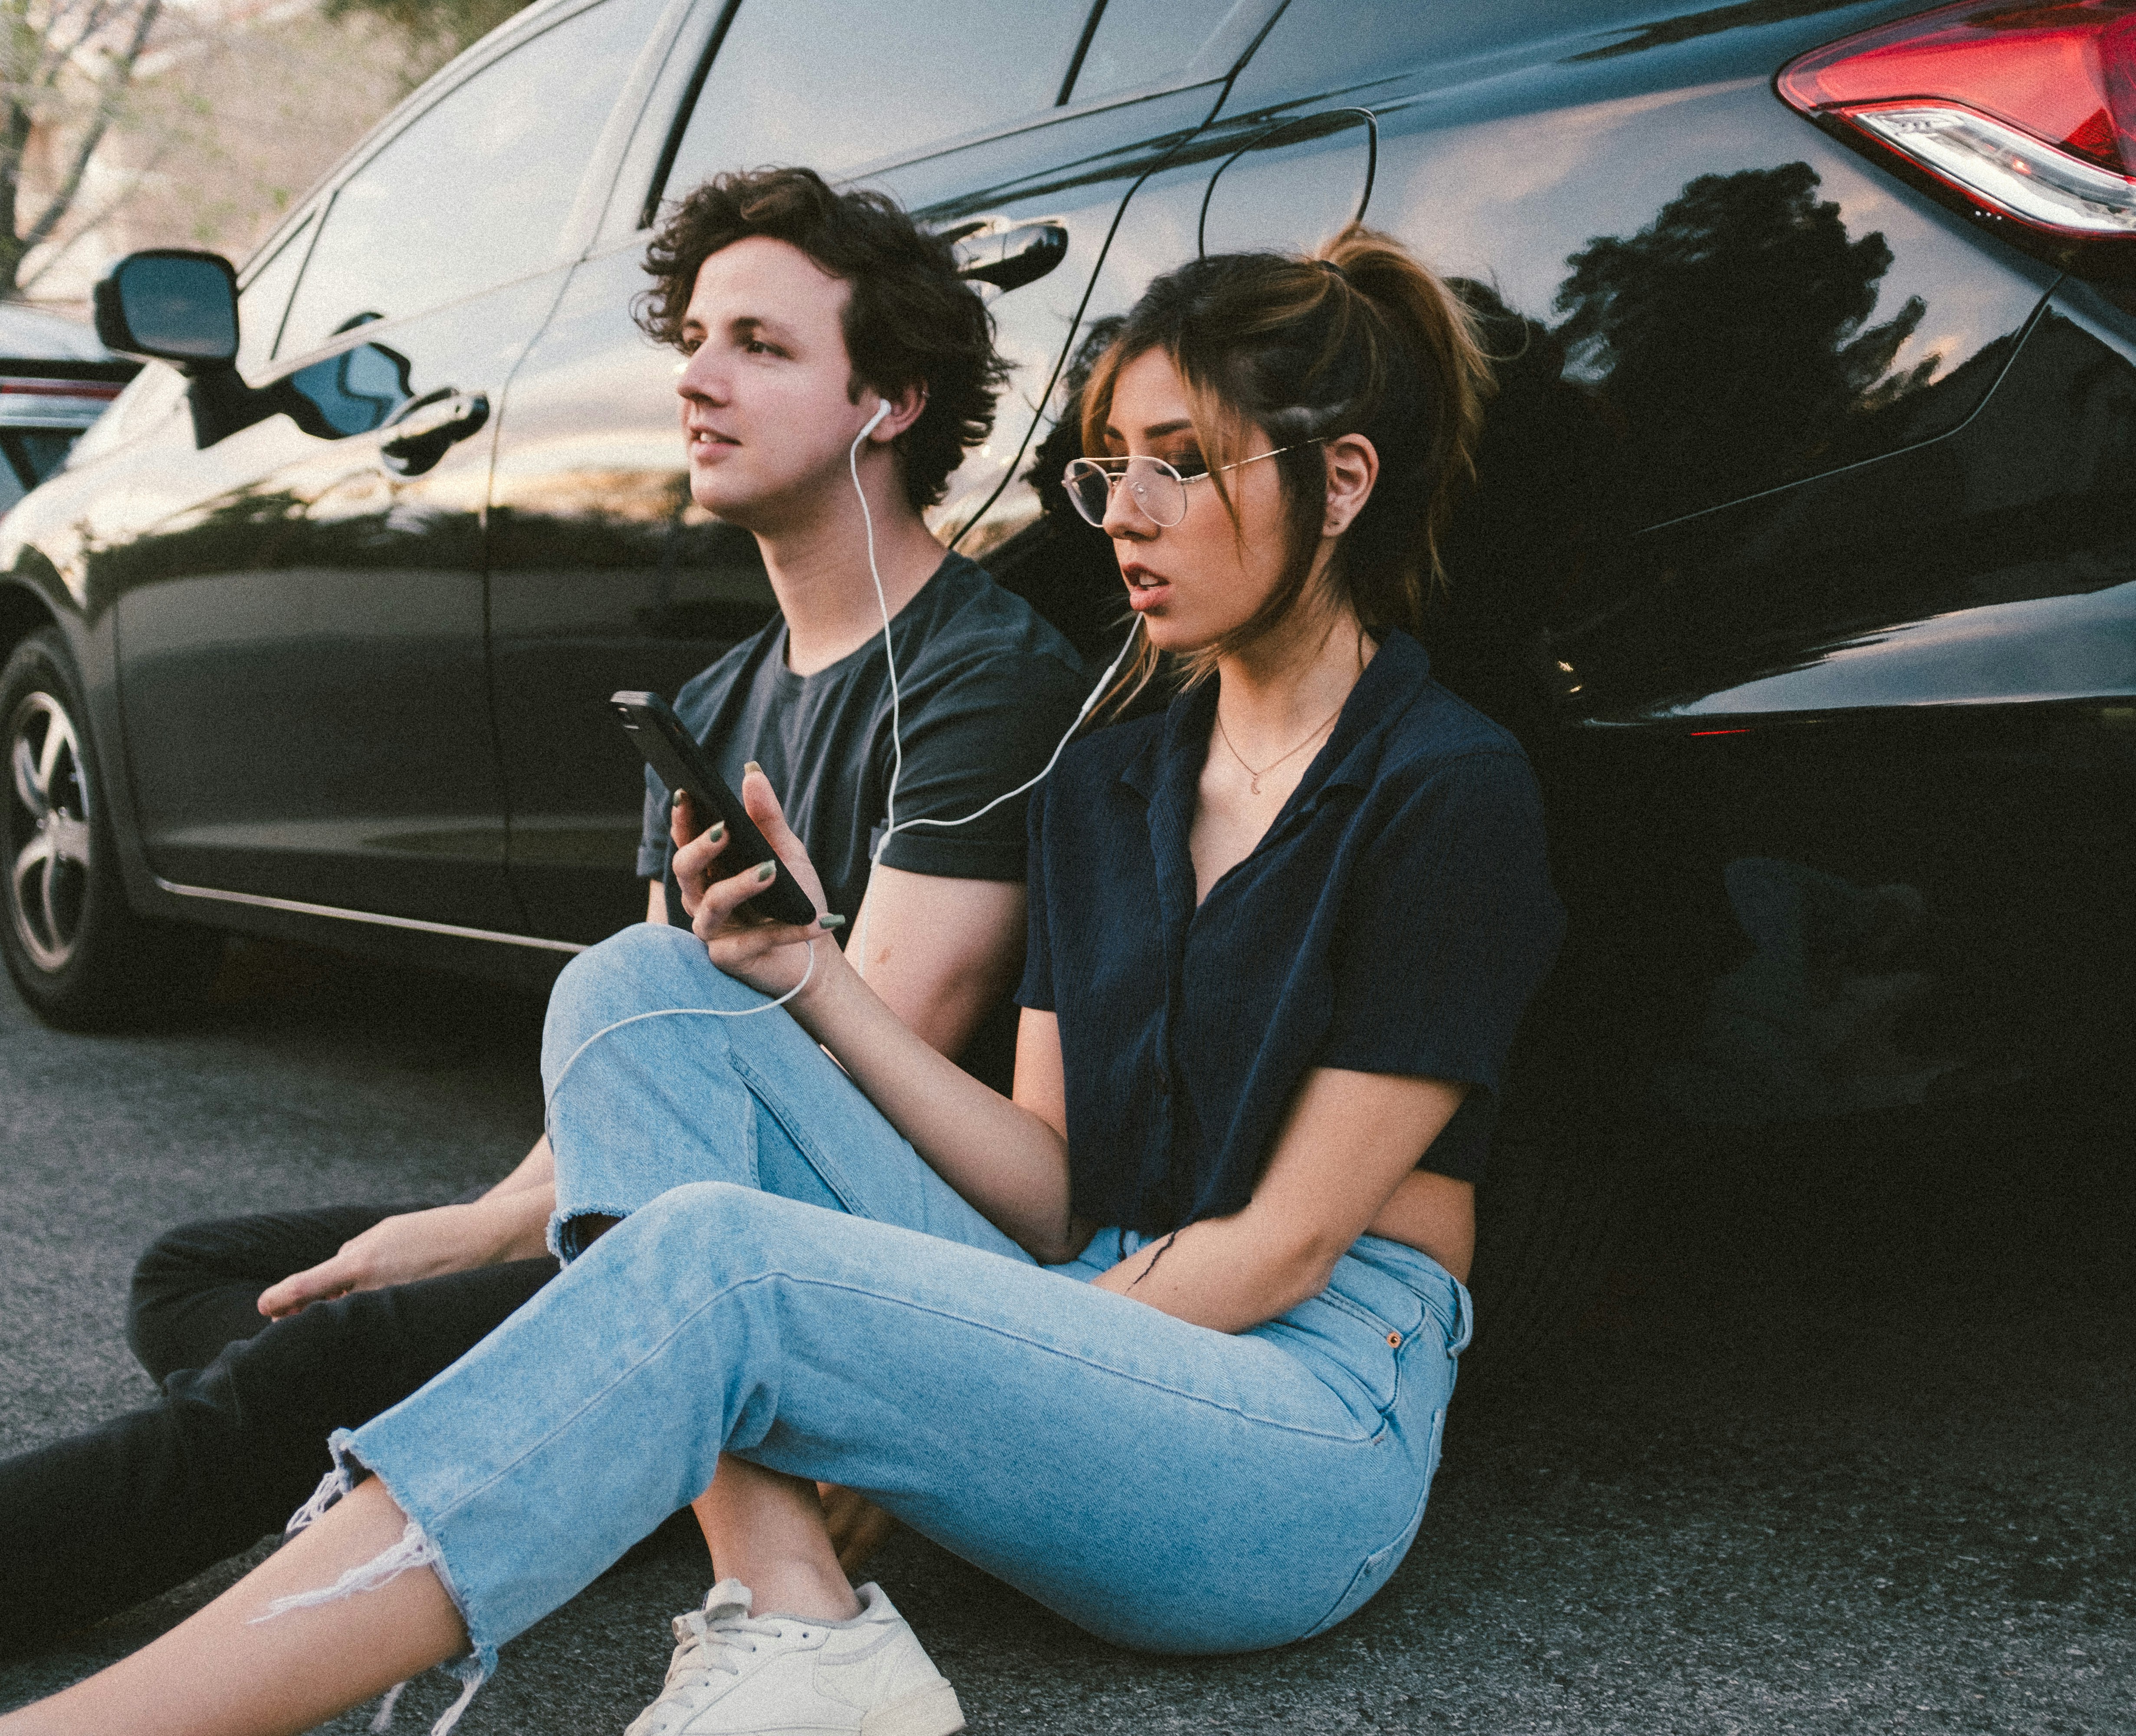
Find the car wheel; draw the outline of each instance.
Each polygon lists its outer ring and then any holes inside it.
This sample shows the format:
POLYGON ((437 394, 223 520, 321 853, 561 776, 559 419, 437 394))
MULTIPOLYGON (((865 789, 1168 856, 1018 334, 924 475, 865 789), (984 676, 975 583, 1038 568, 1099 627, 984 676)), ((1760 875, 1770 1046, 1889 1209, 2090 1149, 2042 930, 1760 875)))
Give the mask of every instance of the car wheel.
POLYGON ((0 751, 6 755, 5 790, 0 792, 0 864, 4 864, 6 907, 0 939, 9 973, 32 1010, 53 1024, 77 1029, 155 1022, 167 1017, 204 987, 221 953, 221 936, 207 929, 145 921, 127 903, 80 694, 65 645, 56 630, 45 629, 23 639, 0 673, 0 751))

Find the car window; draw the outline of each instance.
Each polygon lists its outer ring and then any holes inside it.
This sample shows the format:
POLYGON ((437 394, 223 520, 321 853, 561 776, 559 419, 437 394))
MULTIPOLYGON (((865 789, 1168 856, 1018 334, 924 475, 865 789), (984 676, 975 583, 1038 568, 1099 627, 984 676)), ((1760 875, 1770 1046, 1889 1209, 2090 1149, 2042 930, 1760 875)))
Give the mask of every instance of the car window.
POLYGON ((328 357, 292 373, 288 383, 305 402, 290 406, 301 427, 323 438, 339 438, 376 430, 408 398, 410 366, 405 357, 379 345, 364 343, 328 357))
POLYGON ((1078 103, 1158 85, 1180 74, 1236 5, 1236 0, 1108 0, 1076 77, 1070 100, 1078 103))
POLYGON ((265 263, 252 270, 239 297, 239 346, 235 359, 240 372, 249 378, 258 373, 273 356, 291 291, 305 259, 313 231, 313 219, 307 217, 265 263))
POLYGON ((0 433, 0 514, 11 508, 41 479, 8 435, 0 433))
POLYGON ((664 6, 664 0, 606 0, 554 26, 480 71, 403 129, 337 191, 296 293, 277 354, 301 354, 361 316, 394 319, 445 304, 551 263, 585 167, 621 87, 664 6))
POLYGON ((1088 13, 1085 5, 994 0, 941 0, 886 9, 877 0, 740 0, 697 100, 666 185, 669 196, 679 195, 716 173, 742 167, 800 164, 834 177, 865 163, 900 155, 1054 105, 1088 13))
POLYGON ((79 430, 12 430, 0 438, 11 466, 25 479, 27 486, 34 487, 60 469, 79 435, 79 430))
MULTIPOLYGON (((1403 68, 1444 43, 1451 28, 1445 8, 1435 6, 1378 6, 1359 0, 1291 0, 1240 74, 1226 107, 1230 114, 1302 94, 1333 90, 1403 68)), ((1468 0, 1468 4, 1492 10, 1497 0, 1468 0)))

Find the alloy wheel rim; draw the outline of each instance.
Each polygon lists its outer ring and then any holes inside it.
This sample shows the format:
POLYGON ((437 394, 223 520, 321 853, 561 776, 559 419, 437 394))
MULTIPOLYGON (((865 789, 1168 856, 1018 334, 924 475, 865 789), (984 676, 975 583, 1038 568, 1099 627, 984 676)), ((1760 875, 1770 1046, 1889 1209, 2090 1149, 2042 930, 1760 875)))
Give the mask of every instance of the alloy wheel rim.
POLYGON ((89 876, 91 846, 87 786, 76 731, 64 707, 49 693, 32 691, 17 704, 7 724, 8 790, 8 905, 17 936, 33 964, 43 972, 56 972, 66 967, 79 942, 89 876))

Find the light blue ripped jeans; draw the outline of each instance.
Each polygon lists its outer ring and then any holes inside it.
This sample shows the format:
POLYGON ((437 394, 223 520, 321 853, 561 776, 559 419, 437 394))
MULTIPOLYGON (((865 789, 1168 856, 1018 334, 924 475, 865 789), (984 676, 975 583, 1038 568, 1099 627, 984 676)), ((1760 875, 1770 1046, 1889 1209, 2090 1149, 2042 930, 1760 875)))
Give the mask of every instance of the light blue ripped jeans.
POLYGON ((1106 1229, 1068 1264, 1040 1267, 939 1179, 789 1015, 636 1018, 659 1008, 745 1008, 763 998, 717 971, 688 932, 650 925, 630 929, 576 959, 553 990, 543 1048, 561 1223, 591 1212, 623 1218, 493 1335, 418 1393, 332 1445, 346 1478, 360 1466, 381 1477, 464 1617, 483 1675, 502 1645, 568 1599, 710 1482, 722 1449, 771 1469, 859 1489, 913 1528, 1098 1636, 1157 1652, 1222 1653, 1272 1646, 1323 1631, 1359 1607, 1392 1573, 1419 1526, 1470 1314, 1466 1290, 1430 1258, 1391 1241, 1362 1238, 1321 1296, 1238 1336, 1187 1324, 1088 1282, 1143 1239, 1106 1229))

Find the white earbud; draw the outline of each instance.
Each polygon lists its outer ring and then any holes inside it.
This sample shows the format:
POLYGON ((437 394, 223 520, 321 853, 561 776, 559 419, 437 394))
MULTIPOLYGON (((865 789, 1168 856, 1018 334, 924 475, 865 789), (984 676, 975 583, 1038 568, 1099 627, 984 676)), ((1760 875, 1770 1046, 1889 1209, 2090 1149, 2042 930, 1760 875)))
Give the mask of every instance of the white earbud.
POLYGON ((859 438, 864 438, 892 413, 892 407, 886 399, 879 397, 876 412, 861 431, 859 438))

